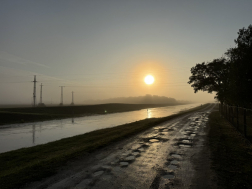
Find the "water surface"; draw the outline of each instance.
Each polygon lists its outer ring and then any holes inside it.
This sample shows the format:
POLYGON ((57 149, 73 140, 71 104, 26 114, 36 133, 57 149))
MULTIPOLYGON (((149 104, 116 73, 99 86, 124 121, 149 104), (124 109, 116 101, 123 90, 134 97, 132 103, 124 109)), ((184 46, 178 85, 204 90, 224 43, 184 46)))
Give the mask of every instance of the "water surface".
POLYGON ((17 124, 5 125, 0 127, 0 153, 1 153, 21 148, 26 147, 34 146, 39 144, 43 144, 60 139, 77 135, 89 132, 94 130, 111 127, 144 119, 148 118, 169 116, 182 110, 185 110, 199 105, 201 104, 190 104, 186 105, 182 105, 162 107, 146 109, 135 111, 102 115, 85 116, 85 117, 63 119, 31 123, 17 124))

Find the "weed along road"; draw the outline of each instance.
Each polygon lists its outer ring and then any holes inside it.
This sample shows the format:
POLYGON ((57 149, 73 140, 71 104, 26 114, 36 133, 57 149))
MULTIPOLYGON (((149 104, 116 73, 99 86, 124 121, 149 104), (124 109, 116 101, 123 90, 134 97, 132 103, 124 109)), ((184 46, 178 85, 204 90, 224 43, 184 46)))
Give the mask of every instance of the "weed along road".
POLYGON ((139 189, 154 188, 215 188, 211 180, 211 175, 209 159, 209 152, 205 148, 204 141, 206 136, 208 116, 216 104, 209 104, 209 105, 197 111, 185 114, 161 124, 159 124, 141 133, 125 139, 119 142, 114 143, 67 163, 67 165, 59 169, 57 174, 49 178, 26 185, 24 188, 36 188, 59 189, 76 188, 74 189, 91 188, 95 189, 108 188, 123 188, 128 189, 135 188, 139 189))

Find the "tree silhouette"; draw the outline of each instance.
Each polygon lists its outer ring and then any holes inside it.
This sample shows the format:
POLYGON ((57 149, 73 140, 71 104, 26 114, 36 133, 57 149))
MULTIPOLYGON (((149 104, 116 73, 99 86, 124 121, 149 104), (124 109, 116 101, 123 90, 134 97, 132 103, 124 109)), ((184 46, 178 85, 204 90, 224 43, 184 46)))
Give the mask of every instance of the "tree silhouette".
POLYGON ((226 96, 227 87, 228 83, 228 77, 230 64, 229 63, 225 58, 218 58, 220 59, 215 59, 211 62, 206 63, 204 62, 200 64, 196 64, 196 66, 191 68, 192 77, 191 75, 188 83, 194 88, 194 92, 197 93, 199 90, 206 91, 209 93, 216 92, 216 97, 219 101, 223 103, 223 102, 227 101, 226 96))
POLYGON ((239 105, 245 107, 252 107, 252 99, 251 101, 252 95, 251 91, 252 87, 252 80, 251 82, 252 76, 252 25, 250 25, 247 29, 243 28, 239 30, 238 34, 238 38, 235 41, 236 47, 228 49, 226 53, 227 56, 231 64, 230 71, 230 86, 232 90, 231 100, 234 104, 239 105))
POLYGON ((239 30, 237 39, 235 41, 236 47, 228 49, 229 50, 225 53, 226 57, 215 59, 211 62, 206 63, 196 64, 196 66, 191 68, 192 77, 191 75, 188 83, 193 87, 195 93, 200 90, 204 91, 208 91, 209 93, 216 92, 216 98, 222 103, 237 105, 245 107, 252 107, 252 42, 252 25, 249 25, 247 29, 243 28, 239 30))

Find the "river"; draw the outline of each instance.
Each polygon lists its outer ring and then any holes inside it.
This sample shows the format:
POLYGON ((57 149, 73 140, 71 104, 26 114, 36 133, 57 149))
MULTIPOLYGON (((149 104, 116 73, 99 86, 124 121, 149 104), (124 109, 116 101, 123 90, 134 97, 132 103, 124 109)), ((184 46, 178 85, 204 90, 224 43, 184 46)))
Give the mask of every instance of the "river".
POLYGON ((64 119, 30 123, 18 124, 5 125, 0 127, 0 153, 1 153, 25 147, 29 147, 50 142, 61 139, 89 132, 95 130, 111 127, 149 118, 159 117, 163 117, 171 115, 180 111, 192 108, 201 105, 198 103, 196 104, 192 104, 172 106, 153 108, 121 113, 116 113, 104 115, 95 115, 76 118, 70 118, 64 119))

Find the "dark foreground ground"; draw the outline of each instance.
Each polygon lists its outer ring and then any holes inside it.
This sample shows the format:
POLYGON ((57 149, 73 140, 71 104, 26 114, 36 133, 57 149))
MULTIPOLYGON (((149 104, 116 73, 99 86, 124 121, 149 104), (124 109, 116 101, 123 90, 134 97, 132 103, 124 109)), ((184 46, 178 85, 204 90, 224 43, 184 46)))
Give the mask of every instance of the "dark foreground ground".
POLYGON ((252 146, 250 142, 235 129, 226 119, 222 117, 218 111, 214 111, 209 117, 209 121, 210 129, 208 137, 208 144, 212 154, 211 158, 212 162, 211 168, 215 171, 218 178, 218 186, 219 188, 252 189, 252 146))
POLYGON ((138 110, 142 109, 159 107, 170 106, 166 104, 119 104, 115 103, 113 104, 88 105, 76 106, 66 106, 44 107, 29 107, 7 108, 0 108, 0 125, 16 123, 34 122, 48 120, 65 118, 74 117, 86 116, 94 114, 104 114, 120 112, 124 112, 138 110))

